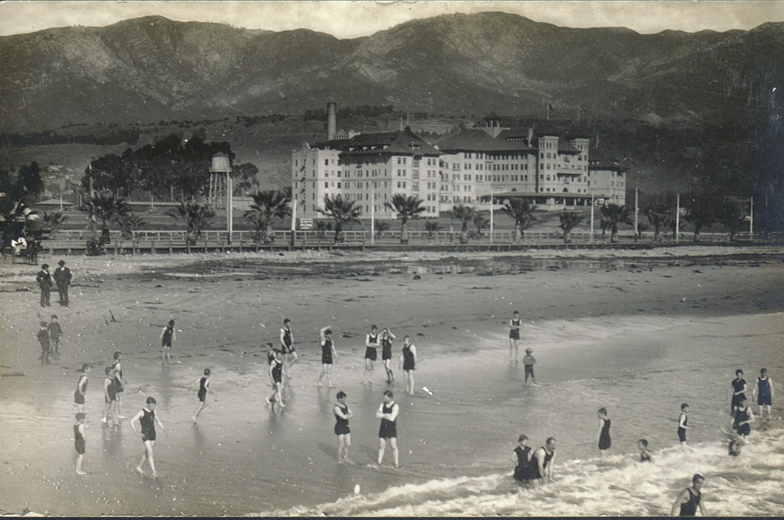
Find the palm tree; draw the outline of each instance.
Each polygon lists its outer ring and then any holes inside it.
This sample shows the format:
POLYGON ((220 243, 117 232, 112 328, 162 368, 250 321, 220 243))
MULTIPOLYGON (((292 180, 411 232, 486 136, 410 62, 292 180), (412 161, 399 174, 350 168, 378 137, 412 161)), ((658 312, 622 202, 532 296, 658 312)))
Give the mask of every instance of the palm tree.
POLYGON ((654 241, 658 241, 660 237, 661 229, 668 227, 672 218, 668 213, 656 211, 652 209, 648 209, 646 213, 649 223, 654 229, 654 241))
POLYGON ((187 232, 187 239, 189 243, 194 244, 197 238, 201 237, 201 231, 205 228, 209 226, 210 221, 215 215, 214 211, 207 206, 196 202, 189 202, 181 201, 179 206, 169 210, 164 213, 178 221, 185 221, 187 232))
POLYGON ((462 223, 460 242, 463 243, 467 243, 468 239, 467 235, 468 223, 474 220, 476 212, 473 207, 460 204, 453 207, 453 209, 449 212, 450 218, 458 220, 462 223))
POLYGON ((425 229, 428 233, 428 238, 433 238, 433 233, 435 232, 437 233, 440 229, 440 223, 436 220, 429 220, 425 222, 425 229))
POLYGON ((383 238, 384 237, 384 233, 389 230, 389 222, 385 221, 379 221, 375 223, 375 227, 376 233, 379 238, 383 238))
POLYGON ((101 228, 101 240, 105 243, 109 243, 109 222, 115 222, 122 227, 122 221, 131 215, 131 211, 130 207, 123 197, 119 197, 106 193, 100 193, 87 200, 81 209, 87 212, 90 220, 89 226, 92 230, 96 218, 100 219, 102 223, 101 228))
POLYGON ((585 215, 564 209, 559 215, 560 223, 558 228, 562 230, 564 243, 571 243, 570 232, 584 220, 585 215))
POLYGON ((289 206, 291 199, 285 192, 277 190, 266 190, 257 192, 251 195, 253 201, 249 210, 245 212, 243 219, 253 224, 255 229, 254 240, 267 243, 274 217, 283 219, 292 213, 289 206))
POLYGON ((58 211, 51 213, 44 211, 43 222, 49 228, 50 236, 51 237, 55 236, 57 229, 69 218, 66 216, 64 216, 62 212, 58 211))
POLYGON ((340 195, 335 195, 331 197, 328 195, 324 195, 324 209, 318 209, 319 212, 323 214, 334 223, 335 231, 335 236, 334 241, 339 242, 344 225, 353 222, 358 222, 358 219, 362 212, 360 207, 356 206, 356 201, 345 199, 340 195))
POLYGON ((394 194, 391 201, 385 202, 385 206, 389 208, 397 214, 397 218, 401 220, 401 243, 405 243, 407 239, 406 232, 406 225, 409 219, 418 218, 419 214, 427 210, 422 205, 423 201, 416 196, 408 196, 401 194, 394 194))
POLYGON ((318 232, 320 238, 326 238, 326 232, 332 230, 332 223, 330 220, 318 219, 315 222, 315 226, 318 232))
POLYGON ((477 229, 477 236, 481 237, 482 233, 482 229, 486 228, 489 224, 489 220, 488 216, 490 211, 483 210, 481 211, 476 211, 475 216, 474 214, 473 222, 477 229))
POLYGON ((514 238, 515 242, 521 236, 523 231, 533 225, 538 220, 532 213, 537 209, 537 205, 532 205, 529 200, 520 198, 510 198, 503 206, 502 211, 512 218, 515 222, 515 229, 514 238))
POLYGON ((125 217, 120 220, 120 226, 123 239, 133 239, 133 230, 143 228, 146 224, 144 219, 138 216, 130 215, 125 217))
POLYGON ((611 242, 617 242, 618 223, 623 223, 629 225, 633 225, 633 215, 632 210, 626 207, 610 203, 601 207, 600 210, 604 217, 603 227, 606 226, 611 232, 611 242))

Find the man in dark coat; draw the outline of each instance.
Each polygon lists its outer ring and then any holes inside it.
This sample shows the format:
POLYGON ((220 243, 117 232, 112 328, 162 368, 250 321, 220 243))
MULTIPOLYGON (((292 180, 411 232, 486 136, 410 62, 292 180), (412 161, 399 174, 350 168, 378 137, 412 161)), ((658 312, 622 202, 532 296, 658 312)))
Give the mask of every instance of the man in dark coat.
POLYGON ((42 307, 51 306, 50 299, 50 293, 53 285, 52 278, 48 270, 50 265, 43 263, 41 271, 37 275, 36 279, 41 289, 41 296, 40 303, 42 307))
POLYGON ((61 259, 58 263, 59 267, 55 271, 53 276, 58 289, 60 305, 66 307, 69 305, 68 294, 68 288, 70 284, 72 276, 69 268, 65 267, 65 261, 61 259))

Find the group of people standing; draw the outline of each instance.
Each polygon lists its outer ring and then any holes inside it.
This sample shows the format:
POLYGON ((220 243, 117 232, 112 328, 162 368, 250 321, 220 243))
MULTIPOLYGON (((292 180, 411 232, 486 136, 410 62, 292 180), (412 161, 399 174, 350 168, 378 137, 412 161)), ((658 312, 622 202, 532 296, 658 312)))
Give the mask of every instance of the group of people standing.
POLYGON ((41 289, 40 302, 41 307, 46 307, 51 306, 51 289, 56 284, 59 295, 59 303, 61 306, 68 307, 69 303, 68 291, 72 278, 71 270, 65 266, 65 261, 61 259, 58 263, 59 267, 55 270, 53 275, 49 273, 49 265, 45 263, 41 266, 41 270, 36 274, 36 281, 41 289))

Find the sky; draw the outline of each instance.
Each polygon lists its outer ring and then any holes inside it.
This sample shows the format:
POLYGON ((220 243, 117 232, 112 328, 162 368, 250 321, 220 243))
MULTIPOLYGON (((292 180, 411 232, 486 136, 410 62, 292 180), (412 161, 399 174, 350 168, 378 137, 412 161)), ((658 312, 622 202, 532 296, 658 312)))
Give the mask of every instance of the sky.
POLYGON ((52 27, 75 26, 106 26, 125 19, 157 14, 177 21, 206 21, 230 24, 236 27, 279 31, 305 28, 334 35, 339 38, 353 38, 369 35, 410 20, 460 12, 500 11, 517 14, 538 21, 568 27, 626 27, 641 33, 654 33, 668 29, 692 32, 703 30, 725 31, 735 29, 749 30, 766 22, 784 22, 784 0, 752 1, 635 0, 629 1, 445 1, 425 0, 411 1, 331 0, 247 1, 243 2, 225 1, 34 1, 6 0, 0 2, 0 36, 33 32, 52 27))

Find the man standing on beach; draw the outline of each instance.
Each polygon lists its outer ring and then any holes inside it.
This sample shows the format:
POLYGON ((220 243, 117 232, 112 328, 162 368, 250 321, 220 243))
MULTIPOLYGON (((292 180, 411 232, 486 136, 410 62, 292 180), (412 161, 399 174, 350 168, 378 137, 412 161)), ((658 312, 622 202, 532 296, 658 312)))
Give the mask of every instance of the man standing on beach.
POLYGON ((176 337, 176 331, 174 327, 175 322, 172 318, 163 329, 160 337, 162 348, 162 364, 167 364, 165 360, 168 360, 168 364, 171 364, 170 352, 176 337))
POLYGON ((756 400, 759 407, 760 418, 765 419, 765 413, 767 410, 767 418, 770 419, 770 412, 772 404, 772 399, 774 395, 774 389, 772 380, 769 377, 766 368, 762 368, 760 372, 760 376, 757 380, 757 387, 753 389, 753 394, 752 398, 756 400))
POLYGON ((331 378, 331 371, 333 363, 337 358, 337 356, 334 344, 332 340, 332 331, 330 325, 321 329, 320 333, 322 353, 322 371, 318 380, 318 387, 322 386, 322 378, 326 375, 329 388, 334 388, 331 378))
POLYGON ((372 384, 371 376, 374 369, 374 363, 377 358, 377 349, 379 342, 379 338, 377 326, 373 324, 370 331, 366 336, 366 345, 365 362, 364 379, 361 384, 372 384))
POLYGON ((698 507, 703 517, 707 516, 701 501, 701 491, 704 481, 704 477, 699 474, 695 474, 692 479, 692 486, 681 492, 673 505, 671 512, 671 516, 696 516, 696 511, 698 507))
POLYGON ((385 452, 385 448, 388 441, 392 449, 395 467, 399 469, 399 451, 397 445, 397 437, 396 422, 399 412, 399 405, 394 401, 392 392, 388 390, 384 392, 384 400, 376 413, 376 417, 381 419, 381 424, 379 432, 380 445, 378 457, 378 466, 382 465, 385 452))
POLYGON ((734 417, 735 412, 741 401, 746 399, 745 393, 747 390, 747 384, 743 377, 743 371, 739 369, 735 371, 736 377, 731 383, 729 394, 731 398, 731 413, 734 417))
POLYGON ((336 396, 337 402, 333 409, 333 413, 336 419, 334 430, 339 442, 338 457, 338 463, 348 462, 353 463, 348 456, 351 443, 350 437, 349 420, 353 415, 347 404, 345 403, 346 393, 340 390, 336 396))
POLYGON ((387 376, 387 383, 391 383, 394 382, 394 376, 391 368, 392 352, 392 344, 391 340, 396 338, 388 328, 384 328, 381 333, 382 359, 387 376))
POLYGON ((514 311, 513 316, 509 322, 509 341, 510 349, 509 353, 510 359, 509 358, 510 363, 518 361, 518 342, 520 338, 520 333, 521 321, 518 311, 514 311))
POLYGON ((140 462, 136 469, 139 473, 144 474, 142 467, 143 463, 148 459, 153 476, 157 476, 156 469, 154 463, 153 449, 156 438, 156 433, 155 424, 157 423, 164 432, 167 433, 162 423, 155 412, 156 400, 152 397, 148 397, 146 401, 146 406, 132 418, 131 423, 133 431, 141 436, 145 449, 144 453, 140 462), (141 431, 135 426, 138 421, 141 431))
POLYGON ((550 437, 546 441, 545 445, 537 449, 532 456, 530 463, 530 477, 535 486, 552 482, 552 478, 556 445, 556 441, 554 437, 550 437))
POLYGON ((271 350, 272 354, 272 358, 268 356, 269 362, 268 370, 272 384, 273 391, 266 399, 266 403, 269 404, 272 402, 273 413, 275 410, 275 402, 278 403, 279 408, 285 408, 282 396, 282 371, 283 367, 282 354, 277 350, 271 350))
POLYGON ((112 367, 105 367, 105 374, 104 385, 105 407, 104 416, 101 423, 107 424, 110 413, 114 423, 119 425, 116 408, 116 398, 117 398, 115 382, 115 375, 112 367))
POLYGON ((414 375, 413 373, 416 368, 416 357, 417 359, 416 347, 411 343, 408 334, 404 338, 402 350, 402 355, 400 359, 400 364, 404 374, 406 386, 406 393, 409 395, 414 395, 414 375))
POLYGON ((40 303, 41 307, 51 306, 50 299, 50 293, 53 285, 52 278, 48 270, 49 268, 49 264, 43 264, 41 269, 36 276, 36 280, 41 290, 41 294, 40 303))
POLYGON ((292 330, 291 329, 291 321, 288 319, 284 319, 283 326, 280 330, 280 339, 282 347, 281 347, 283 355, 283 366, 284 374, 287 378, 291 378, 289 368, 299 360, 294 346, 292 330))
POLYGON ((68 294, 68 290, 72 277, 71 273, 69 268, 65 267, 65 261, 61 259, 58 263, 59 267, 54 271, 54 279, 58 289, 59 297, 59 304, 62 306, 68 307, 69 303, 68 294))
POLYGON ((122 353, 118 351, 113 354, 114 361, 112 367, 113 371, 116 396, 116 403, 117 415, 119 419, 124 419, 125 417, 122 412, 124 389, 124 382, 121 361, 122 353))

